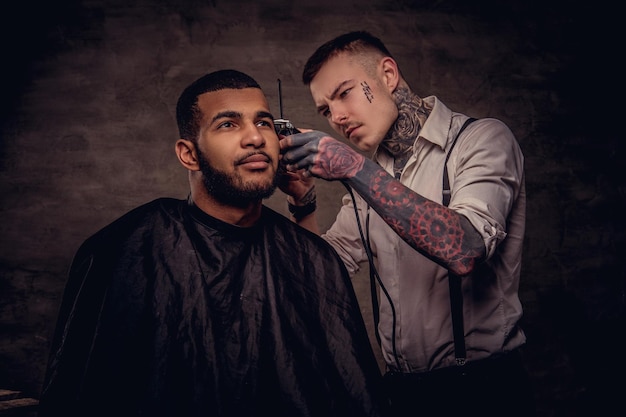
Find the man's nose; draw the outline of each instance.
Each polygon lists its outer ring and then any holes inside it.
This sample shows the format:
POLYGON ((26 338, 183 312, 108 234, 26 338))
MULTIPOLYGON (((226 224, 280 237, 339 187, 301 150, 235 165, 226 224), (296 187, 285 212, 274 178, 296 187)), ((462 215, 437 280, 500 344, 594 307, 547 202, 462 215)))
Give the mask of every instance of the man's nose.
POLYGON ((265 138, 259 128, 256 124, 251 124, 244 129, 242 141, 243 146, 252 146, 257 147, 262 146, 265 142, 265 138))
POLYGON ((340 107, 337 107, 331 111, 331 121, 335 124, 339 125, 343 124, 347 120, 347 116, 345 111, 346 110, 340 107))

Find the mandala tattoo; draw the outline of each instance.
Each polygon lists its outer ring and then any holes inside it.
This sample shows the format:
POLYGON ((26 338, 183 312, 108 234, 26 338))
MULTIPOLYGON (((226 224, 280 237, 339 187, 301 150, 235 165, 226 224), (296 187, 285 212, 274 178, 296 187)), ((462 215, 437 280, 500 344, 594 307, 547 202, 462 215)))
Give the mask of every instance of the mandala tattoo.
POLYGON ((392 179, 383 171, 375 175, 370 185, 373 200, 385 213, 393 213, 393 216, 383 216, 384 220, 408 243, 416 248, 420 248, 430 256, 451 262, 460 262, 468 265, 472 260, 465 251, 462 244, 465 233, 458 219, 450 209, 419 196, 392 179))
POLYGON ((427 203, 415 207, 415 211, 411 215, 409 219, 409 225, 410 229, 408 234, 416 240, 423 240, 431 250, 431 254, 443 259, 457 259, 462 248, 463 230, 460 226, 457 219, 452 217, 450 210, 447 209, 440 205, 432 203, 427 203))

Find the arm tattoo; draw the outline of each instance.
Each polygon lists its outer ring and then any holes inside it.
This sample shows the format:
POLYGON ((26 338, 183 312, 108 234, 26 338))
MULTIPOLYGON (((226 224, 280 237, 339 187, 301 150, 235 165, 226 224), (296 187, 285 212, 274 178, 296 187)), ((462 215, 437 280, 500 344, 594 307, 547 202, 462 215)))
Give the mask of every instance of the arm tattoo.
POLYGON ((472 271, 476 262, 483 255, 482 242, 474 239, 480 238, 465 218, 449 208, 420 196, 394 179, 386 172, 372 162, 368 167, 377 170, 366 176, 372 179, 368 184, 355 181, 356 177, 350 182, 369 204, 400 237, 415 249, 429 258, 459 275, 465 275, 472 271))

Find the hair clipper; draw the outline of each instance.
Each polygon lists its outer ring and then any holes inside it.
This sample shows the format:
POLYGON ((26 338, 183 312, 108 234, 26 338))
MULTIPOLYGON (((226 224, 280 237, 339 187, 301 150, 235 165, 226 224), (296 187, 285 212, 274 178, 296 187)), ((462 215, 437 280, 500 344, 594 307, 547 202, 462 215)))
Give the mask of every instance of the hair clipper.
POLYGON ((274 120, 274 124, 275 128, 277 134, 287 136, 297 133, 300 133, 288 119, 283 119, 282 96, 281 81, 282 80, 278 79, 278 92, 279 104, 280 118, 274 120))

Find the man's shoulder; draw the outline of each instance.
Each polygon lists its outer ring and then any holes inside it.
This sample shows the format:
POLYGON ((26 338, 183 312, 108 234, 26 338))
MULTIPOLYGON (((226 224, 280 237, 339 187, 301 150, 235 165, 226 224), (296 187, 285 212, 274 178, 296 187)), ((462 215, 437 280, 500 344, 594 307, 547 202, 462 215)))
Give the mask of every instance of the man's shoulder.
POLYGON ((187 203, 183 200, 170 198, 158 198, 134 208, 124 214, 104 228, 112 228, 127 227, 135 225, 140 225, 147 222, 152 221, 156 218, 178 216, 181 214, 181 208, 187 203))
POLYGON ((123 239, 131 235, 137 231, 163 224, 166 219, 169 224, 171 220, 182 219, 182 215, 183 209, 187 203, 183 200, 163 197, 155 199, 149 202, 145 203, 130 210, 96 232, 92 235, 84 242, 83 246, 95 245, 123 239))
POLYGON ((520 152, 519 144, 515 135, 506 123, 499 119, 491 117, 486 117, 482 118, 478 118, 466 128, 465 138, 459 138, 461 142, 470 147, 486 147, 490 149, 499 149, 503 151, 509 152, 513 146, 515 152, 520 152))

